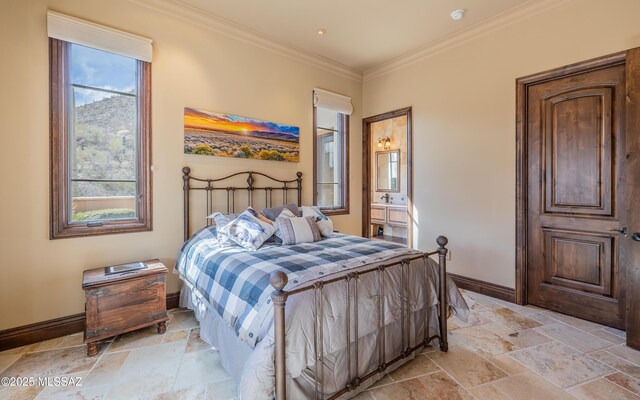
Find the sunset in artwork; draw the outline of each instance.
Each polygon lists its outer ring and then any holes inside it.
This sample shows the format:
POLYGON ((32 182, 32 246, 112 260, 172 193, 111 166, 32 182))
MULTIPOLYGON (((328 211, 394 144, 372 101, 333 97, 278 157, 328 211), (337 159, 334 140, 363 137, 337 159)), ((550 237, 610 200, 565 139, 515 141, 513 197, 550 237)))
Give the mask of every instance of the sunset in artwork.
POLYGON ((297 162, 299 161, 299 127, 291 126, 249 118, 191 108, 184 108, 184 133, 185 137, 184 150, 185 154, 195 154, 226 157, 232 157, 267 160, 297 162))

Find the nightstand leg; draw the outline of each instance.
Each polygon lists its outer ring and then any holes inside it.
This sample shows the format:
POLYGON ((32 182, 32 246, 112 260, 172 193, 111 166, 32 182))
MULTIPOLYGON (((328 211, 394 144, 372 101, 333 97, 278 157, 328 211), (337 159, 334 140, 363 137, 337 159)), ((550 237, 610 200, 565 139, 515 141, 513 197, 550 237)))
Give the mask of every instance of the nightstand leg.
POLYGON ((87 356, 91 357, 97 355, 98 353, 98 347, 97 342, 89 342, 91 343, 87 343, 87 356))
POLYGON ((164 334, 166 331, 166 322, 163 321, 163 322, 158 323, 158 327, 157 328, 158 334, 164 334))

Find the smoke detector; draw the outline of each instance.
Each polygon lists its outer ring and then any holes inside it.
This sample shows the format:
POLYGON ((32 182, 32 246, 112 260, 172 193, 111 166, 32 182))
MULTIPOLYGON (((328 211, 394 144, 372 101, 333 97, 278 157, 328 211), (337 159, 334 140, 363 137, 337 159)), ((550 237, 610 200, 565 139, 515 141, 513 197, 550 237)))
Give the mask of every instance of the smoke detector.
POLYGON ((466 10, 464 9, 457 9, 452 12, 451 12, 450 16, 454 21, 458 21, 462 19, 464 15, 466 10))

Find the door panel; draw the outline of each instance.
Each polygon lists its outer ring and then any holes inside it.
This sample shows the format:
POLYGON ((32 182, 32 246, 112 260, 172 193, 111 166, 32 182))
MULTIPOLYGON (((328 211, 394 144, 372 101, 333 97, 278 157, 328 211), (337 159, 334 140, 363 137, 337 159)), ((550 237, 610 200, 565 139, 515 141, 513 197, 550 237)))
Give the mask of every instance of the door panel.
POLYGON ((545 277, 544 281, 559 288, 561 287, 609 296, 615 296, 612 275, 614 269, 612 253, 612 244, 615 239, 605 235, 591 235, 578 232, 544 229, 545 237, 545 277))
POLYGON ((624 286, 621 277, 625 269, 620 263, 619 234, 612 231, 626 224, 626 211, 622 178, 625 160, 624 102, 625 98, 625 64, 620 62, 611 66, 577 74, 572 74, 529 86, 526 93, 528 201, 527 250, 527 299, 529 303, 620 328, 625 326, 624 286))
POLYGON ((610 155, 614 129, 611 117, 614 113, 612 98, 613 87, 585 89, 570 91, 542 100, 543 111, 542 115, 543 141, 545 145, 545 186, 546 212, 580 213, 590 215, 611 215, 611 193, 612 172, 610 155))
POLYGON ((640 48, 630 50, 626 54, 626 129, 627 135, 626 146, 626 172, 624 176, 628 208, 627 219, 630 235, 622 240, 621 253, 621 259, 627 270, 626 283, 627 281, 627 345, 640 350, 640 241, 640 237, 634 233, 640 233, 640 84, 640 48))

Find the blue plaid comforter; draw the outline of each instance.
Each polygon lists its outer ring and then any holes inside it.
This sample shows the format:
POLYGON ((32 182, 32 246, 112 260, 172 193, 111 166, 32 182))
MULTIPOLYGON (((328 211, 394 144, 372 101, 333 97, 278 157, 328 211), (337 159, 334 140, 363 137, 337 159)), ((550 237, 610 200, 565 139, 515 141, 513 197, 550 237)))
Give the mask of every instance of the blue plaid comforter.
POLYGON ((284 290, 291 290, 307 282, 351 268, 388 259, 411 251, 399 244, 341 234, 317 242, 288 246, 266 245, 255 251, 249 251, 238 246, 220 246, 216 238, 215 227, 202 228, 183 245, 176 263, 176 270, 187 283, 204 297, 215 311, 234 328, 239 338, 254 346, 265 335, 269 325, 268 318, 272 309, 270 295, 273 290, 269 283, 270 273, 281 270, 288 274, 289 282, 284 290))

